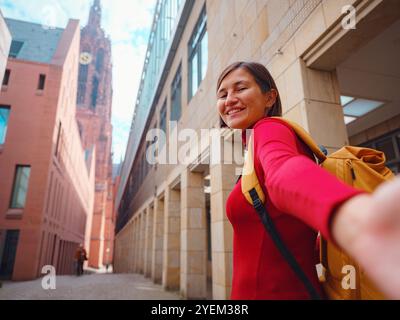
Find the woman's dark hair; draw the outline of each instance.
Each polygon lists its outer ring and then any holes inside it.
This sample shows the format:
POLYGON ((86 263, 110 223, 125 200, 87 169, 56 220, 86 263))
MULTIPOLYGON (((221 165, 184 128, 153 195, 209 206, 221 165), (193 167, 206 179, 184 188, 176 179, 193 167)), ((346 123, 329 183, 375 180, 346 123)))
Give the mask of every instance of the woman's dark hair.
MULTIPOLYGON (((282 116, 282 109, 280 97, 279 92, 275 83, 269 71, 262 64, 254 62, 246 62, 240 61, 231 64, 223 70, 218 80, 217 85, 217 92, 222 82, 229 74, 235 70, 240 68, 244 69, 250 73, 254 78, 263 93, 265 93, 274 88, 278 93, 275 104, 271 107, 266 117, 278 116, 282 116)), ((227 127, 227 126, 220 116, 220 123, 221 127, 227 127)))

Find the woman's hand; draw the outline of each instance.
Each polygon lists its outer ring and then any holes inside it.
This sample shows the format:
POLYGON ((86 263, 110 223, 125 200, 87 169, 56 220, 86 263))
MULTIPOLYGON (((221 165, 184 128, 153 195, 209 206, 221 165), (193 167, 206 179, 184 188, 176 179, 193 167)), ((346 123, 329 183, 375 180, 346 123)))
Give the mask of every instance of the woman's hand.
POLYGON ((332 225, 332 233, 337 244, 356 260, 365 271, 369 277, 386 296, 391 299, 400 299, 400 177, 381 185, 373 194, 356 196, 344 203, 338 210, 333 218, 332 225))

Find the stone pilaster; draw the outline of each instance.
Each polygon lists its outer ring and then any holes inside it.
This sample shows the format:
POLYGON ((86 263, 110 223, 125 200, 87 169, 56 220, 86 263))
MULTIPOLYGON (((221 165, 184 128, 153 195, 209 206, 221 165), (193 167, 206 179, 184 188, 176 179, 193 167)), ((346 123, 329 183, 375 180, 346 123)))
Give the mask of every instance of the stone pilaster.
POLYGON ((181 174, 181 276, 180 287, 182 295, 186 298, 193 299, 205 299, 207 295, 207 233, 204 186, 204 178, 202 173, 194 173, 187 169, 181 174))
POLYGON ((214 164, 210 166, 211 186, 211 195, 210 199, 211 209, 211 227, 212 249, 212 277, 213 299, 229 299, 231 290, 232 280, 232 262, 233 256, 232 252, 233 232, 232 227, 226 216, 226 210, 225 210, 227 198, 232 190, 236 180, 235 171, 237 166, 233 165, 214 164))
POLYGON ((145 245, 145 229, 146 215, 146 211, 143 211, 141 214, 140 225, 140 270, 139 272, 143 274, 144 273, 144 269, 145 245))
POLYGON ((271 64, 271 68, 281 73, 276 77, 276 81, 282 101, 283 111, 284 117, 294 121, 303 126, 313 137, 318 143, 324 145, 330 153, 348 143, 348 138, 346 128, 344 121, 343 109, 340 102, 340 92, 337 77, 335 72, 315 70, 307 67, 301 58, 296 58, 282 73, 283 63, 278 59, 271 64))
POLYGON ((178 190, 174 190, 168 187, 165 193, 164 214, 164 235, 163 258, 163 265, 162 284, 165 289, 176 290, 180 288, 180 193, 178 190))
POLYGON ((153 234, 152 239, 153 243, 152 248, 152 256, 151 273, 151 277, 155 283, 161 283, 162 279, 163 261, 163 248, 164 226, 164 200, 156 198, 154 201, 154 209, 153 230, 153 234))
POLYGON ((140 249, 139 244, 140 246, 139 239, 139 234, 140 236, 139 230, 140 216, 137 216, 135 219, 134 238, 135 244, 134 265, 134 273, 139 273, 139 251, 140 249))
POLYGON ((127 240, 128 244, 127 244, 129 249, 128 262, 128 271, 129 273, 133 273, 134 271, 134 255, 135 251, 134 242, 134 222, 131 222, 130 224, 128 238, 127 240))
POLYGON ((153 208, 149 206, 146 210, 146 221, 145 226, 146 224, 145 235, 145 241, 144 262, 144 273, 145 277, 150 277, 151 275, 152 252, 153 240, 152 242, 153 230, 153 208))

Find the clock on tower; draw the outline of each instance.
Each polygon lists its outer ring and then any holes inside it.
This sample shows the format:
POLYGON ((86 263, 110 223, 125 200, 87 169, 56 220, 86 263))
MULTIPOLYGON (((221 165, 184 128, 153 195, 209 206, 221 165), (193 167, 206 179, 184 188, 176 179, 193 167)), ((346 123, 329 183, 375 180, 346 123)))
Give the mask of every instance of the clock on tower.
POLYGON ((93 59, 91 54, 88 52, 82 52, 80 56, 80 63, 83 65, 87 65, 91 63, 93 59))

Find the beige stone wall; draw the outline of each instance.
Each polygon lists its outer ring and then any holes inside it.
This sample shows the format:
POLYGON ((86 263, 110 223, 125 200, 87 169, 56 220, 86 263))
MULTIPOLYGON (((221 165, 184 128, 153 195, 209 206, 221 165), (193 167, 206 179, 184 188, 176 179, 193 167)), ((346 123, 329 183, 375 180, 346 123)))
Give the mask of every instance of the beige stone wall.
MULTIPOLYGON (((207 73, 196 94, 188 103, 188 67, 187 44, 205 1, 196 1, 167 79, 160 97, 151 123, 157 123, 163 103, 167 100, 167 120, 170 116, 170 90, 172 81, 178 67, 182 62, 182 116, 178 124, 178 130, 185 128, 199 129, 217 127, 218 119, 216 108, 215 86, 219 74, 226 65, 236 60, 252 60, 264 63, 275 78, 282 100, 284 112, 287 117, 298 122, 310 130, 320 143, 335 148, 344 144, 347 140, 339 100, 339 93, 334 73, 317 71, 307 68, 301 58, 304 51, 304 43, 311 44, 328 28, 332 13, 338 11, 344 1, 338 2, 336 8, 332 1, 311 0, 307 6, 302 5, 303 1, 275 0, 256 1, 252 0, 210 0, 206 2, 208 19, 207 24, 209 39, 209 60, 207 73), (322 122, 314 121, 325 114, 330 115, 329 131, 323 130, 317 125, 322 122), (303 22, 300 29, 288 39, 289 31, 297 27, 292 20, 303 22), (309 29, 315 30, 316 20, 321 20, 319 28, 310 35, 309 29), (283 54, 276 54, 277 43, 283 43, 281 50, 283 54), (295 14, 302 17, 295 20, 295 14), (329 132, 337 132, 336 137, 329 132), (329 13, 329 19, 324 18, 329 13), (279 32, 282 27, 285 32, 279 32), (307 18, 308 10, 311 15, 307 18)), ((133 199, 133 211, 138 211, 141 207, 142 201, 154 193, 154 188, 159 187, 174 170, 176 166, 157 166, 157 170, 151 170, 138 192, 133 199)), ((146 149, 142 147, 138 153, 140 158, 146 149)), ((175 146, 168 143, 169 149, 175 146)), ((175 176, 180 175, 175 171, 175 176)))
MULTIPOLYGON (((349 142, 343 118, 338 81, 335 70, 327 68, 310 68, 310 63, 321 63, 335 57, 327 55, 327 46, 334 46, 342 40, 331 35, 331 31, 339 26, 343 16, 341 12, 342 6, 348 4, 360 5, 360 1, 352 0, 207 0, 207 27, 209 39, 209 61, 206 75, 194 97, 188 103, 188 66, 187 45, 205 1, 196 0, 159 100, 151 123, 157 122, 161 108, 166 98, 169 120, 171 83, 178 67, 182 62, 182 116, 178 124, 178 130, 185 128, 199 129, 218 127, 219 119, 216 108, 215 87, 220 71, 231 62, 239 60, 252 60, 260 62, 267 66, 276 81, 282 101, 284 116, 299 123, 313 135, 317 142, 326 146, 330 152, 349 142), (326 46, 318 48, 322 42, 326 46)), ((201 188, 202 176, 196 176, 185 166, 158 165, 150 171, 139 191, 132 200, 133 221, 152 202, 159 203, 155 196, 165 195, 164 210, 164 243, 160 239, 158 220, 155 213, 153 233, 152 278, 160 282, 160 266, 163 273, 163 284, 167 287, 168 279, 172 279, 172 288, 180 288, 183 297, 204 298, 204 277, 203 262, 206 249, 201 249, 204 244, 202 204, 204 193, 201 188), (180 243, 176 243, 177 237, 171 239, 171 204, 168 203, 172 184, 180 180, 181 209, 180 214, 180 229, 174 226, 174 232, 180 232, 180 243), (170 260, 173 255, 176 262, 179 245, 180 249, 180 265, 173 265, 180 271, 180 280, 171 268, 170 260), (198 230, 191 230, 190 222, 192 218, 198 219, 198 230), (161 247, 164 251, 164 258, 161 264, 157 255, 161 247), (195 261, 202 266, 191 267, 195 261), (196 290, 192 290, 194 284, 198 285, 196 290)), ((214 165, 205 170, 211 175, 211 226, 212 260, 212 298, 217 299, 227 299, 230 295, 232 275, 232 228, 224 213, 226 200, 236 180, 236 165, 214 165)), ((381 1, 364 3, 361 12, 372 12, 381 1)), ((116 245, 123 247, 122 230, 117 236, 116 245)), ((116 260, 124 260, 123 256, 116 255, 116 260)), ((179 219, 174 207, 174 216, 179 219)), ((131 228, 129 223, 125 228, 131 228)))

